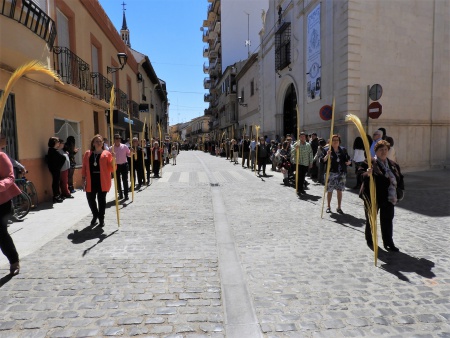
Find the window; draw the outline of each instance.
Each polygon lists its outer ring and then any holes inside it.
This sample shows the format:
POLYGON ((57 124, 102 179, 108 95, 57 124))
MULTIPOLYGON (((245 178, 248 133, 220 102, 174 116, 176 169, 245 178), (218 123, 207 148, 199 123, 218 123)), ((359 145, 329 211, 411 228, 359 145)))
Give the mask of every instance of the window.
POLYGON ((254 80, 253 78, 250 84, 250 96, 253 96, 254 94, 254 80))
POLYGON ((278 30, 275 35, 275 70, 282 70, 290 64, 290 43, 291 27, 289 22, 285 22, 278 30))
MULTIPOLYGON (((81 142, 81 138, 80 131, 79 122, 70 121, 66 120, 58 119, 54 119, 54 126, 55 136, 67 141, 68 136, 73 136, 75 139, 75 144, 76 148, 83 149, 81 142)), ((77 166, 82 164, 82 151, 78 151, 75 157, 75 159, 77 166)))

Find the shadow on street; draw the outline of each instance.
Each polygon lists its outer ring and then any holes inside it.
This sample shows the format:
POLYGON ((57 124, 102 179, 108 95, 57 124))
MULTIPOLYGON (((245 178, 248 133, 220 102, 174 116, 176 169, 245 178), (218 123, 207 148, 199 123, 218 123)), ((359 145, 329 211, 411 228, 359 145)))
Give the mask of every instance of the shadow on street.
POLYGON ((429 260, 422 258, 413 257, 403 252, 390 253, 383 250, 379 249, 378 254, 378 259, 384 262, 384 264, 381 264, 380 268, 394 275, 403 281, 410 282, 410 280, 401 272, 410 272, 415 273, 425 278, 431 279, 437 276, 431 271, 435 264, 435 263, 429 260))

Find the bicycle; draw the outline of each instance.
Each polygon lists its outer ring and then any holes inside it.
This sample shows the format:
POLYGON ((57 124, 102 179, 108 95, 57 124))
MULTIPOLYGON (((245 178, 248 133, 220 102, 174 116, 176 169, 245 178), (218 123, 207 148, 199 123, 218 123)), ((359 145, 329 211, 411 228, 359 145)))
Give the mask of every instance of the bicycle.
POLYGON ((15 179, 15 184, 24 192, 30 197, 31 203, 31 208, 36 208, 38 204, 38 197, 36 189, 33 183, 30 181, 26 179, 25 174, 21 177, 23 178, 15 179))
POLYGON ((27 215, 31 208, 32 203, 30 197, 26 192, 22 191, 20 195, 18 195, 12 199, 12 212, 13 218, 21 220, 22 219, 27 215))
POLYGON ((38 199, 37 192, 33 183, 27 180, 23 174, 22 178, 16 179, 15 180, 16 185, 22 190, 21 194, 17 196, 12 199, 12 208, 11 212, 14 219, 19 220, 23 219, 29 212, 31 208, 36 208, 38 204, 38 199))

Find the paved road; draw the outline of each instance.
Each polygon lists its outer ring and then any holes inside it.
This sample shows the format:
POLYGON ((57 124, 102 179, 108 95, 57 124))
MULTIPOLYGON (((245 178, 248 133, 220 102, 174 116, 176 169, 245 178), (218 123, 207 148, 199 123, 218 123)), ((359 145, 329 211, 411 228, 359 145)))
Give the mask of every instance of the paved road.
POLYGON ((297 198, 293 189, 281 185, 281 174, 268 172, 272 177, 260 178, 240 166, 202 152, 182 152, 177 159, 177 166, 164 166, 162 179, 154 179, 151 186, 136 192, 134 202, 121 205, 121 228, 116 227, 113 202, 107 212, 105 229, 89 228, 90 216, 83 193, 77 191, 75 199, 31 213, 24 222, 13 224, 10 229, 21 256, 22 274, 11 279, 7 276, 8 266, 4 256, 0 260, 0 337, 97 337, 101 336, 200 337, 450 337, 450 261, 449 257, 450 191, 446 170, 406 174, 406 197, 396 209, 394 239, 402 252, 388 253, 381 249, 377 268, 373 263, 373 253, 365 244, 363 231, 364 215, 361 202, 353 191, 344 192, 343 208, 345 215, 334 213, 321 215, 323 187, 311 183, 307 195, 297 198))

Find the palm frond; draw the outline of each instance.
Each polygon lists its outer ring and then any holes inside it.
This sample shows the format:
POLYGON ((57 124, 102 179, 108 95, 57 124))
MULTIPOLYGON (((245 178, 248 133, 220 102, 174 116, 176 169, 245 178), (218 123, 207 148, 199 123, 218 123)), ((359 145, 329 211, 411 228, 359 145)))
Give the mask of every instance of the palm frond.
MULTIPOLYGON (((366 211, 368 216, 372 234, 372 238, 374 249, 374 259, 375 267, 377 264, 378 251, 377 220, 377 205, 375 185, 373 175, 371 174, 369 182, 369 188, 370 194, 369 198, 364 197, 366 211)), ((372 168, 372 160, 370 150, 370 146, 365 131, 359 118, 352 114, 348 114, 345 119, 345 121, 349 121, 354 123, 358 130, 363 141, 365 151, 367 158, 368 165, 369 169, 372 168)))
MULTIPOLYGON (((14 86, 21 77, 29 73, 40 72, 48 75, 52 77, 57 81, 62 84, 63 84, 59 76, 54 70, 50 69, 39 61, 34 60, 23 65, 17 68, 11 76, 6 85, 5 89, 0 98, 0 123, 2 119, 7 99, 14 86)), ((1 125, 0 130, 1 132, 1 125)))

